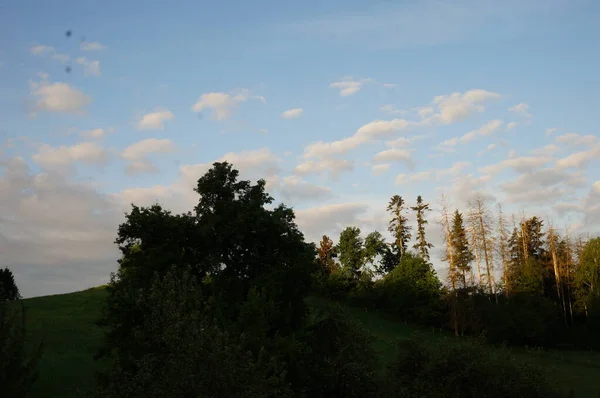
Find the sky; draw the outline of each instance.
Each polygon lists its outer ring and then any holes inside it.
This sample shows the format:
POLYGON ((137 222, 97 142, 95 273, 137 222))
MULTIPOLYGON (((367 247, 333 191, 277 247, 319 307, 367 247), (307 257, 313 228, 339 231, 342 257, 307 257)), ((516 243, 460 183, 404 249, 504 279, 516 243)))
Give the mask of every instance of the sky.
POLYGON ((298 225, 309 241, 318 241, 324 233, 336 240, 346 226, 359 226, 365 235, 376 229, 388 235, 386 205, 392 195, 402 195, 412 207, 418 194, 431 204, 427 234, 434 245, 432 261, 442 276, 445 264, 440 261, 444 241, 438 221, 442 193, 452 207, 464 211, 478 193, 492 210, 500 202, 506 214, 537 216, 572 234, 600 234, 600 50, 600 3, 593 0, 509 0, 313 1, 180 1, 0 0, 0 266, 11 268, 24 297, 71 292, 103 284, 117 268, 116 232, 131 204, 146 205, 158 202, 175 212, 191 211, 198 198, 192 187, 214 161, 228 160, 246 180, 266 179, 269 194, 295 209, 298 225))

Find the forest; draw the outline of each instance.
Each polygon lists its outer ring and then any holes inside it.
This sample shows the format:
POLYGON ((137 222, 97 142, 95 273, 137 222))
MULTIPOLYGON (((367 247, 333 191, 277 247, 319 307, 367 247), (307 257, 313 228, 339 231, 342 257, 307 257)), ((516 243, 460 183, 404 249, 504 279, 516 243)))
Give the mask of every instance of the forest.
MULTIPOLYGON (((561 391, 538 368, 514 359, 508 352, 490 346, 595 349, 600 347, 600 239, 561 235, 551 224, 537 217, 507 218, 499 205, 493 212, 478 195, 466 210, 452 209, 444 202, 438 220, 431 217, 430 205, 419 196, 411 207, 401 195, 392 196, 388 204, 390 243, 376 230, 365 235, 355 225, 345 228, 335 242, 325 235, 319 243, 308 243, 294 221, 294 210, 282 204, 272 207, 273 199, 265 190, 265 181, 240 181, 238 171, 228 162, 218 162, 197 181, 198 204, 188 213, 174 214, 158 204, 147 207, 133 206, 118 230, 116 242, 121 252, 118 270, 112 274, 102 317, 97 323, 106 333, 94 360, 103 363, 90 397, 483 397, 566 397, 569 392, 561 391), (391 361, 380 370, 368 334, 341 313, 334 302, 338 301, 450 336, 437 345, 416 339, 399 343, 391 361), (449 270, 446 280, 440 280, 429 257, 432 246, 425 233, 428 222, 438 222, 445 234, 444 260, 449 270), (315 311, 306 301, 317 296, 331 303, 315 311), (417 225, 413 231, 408 221, 409 211, 416 214, 417 225)), ((36 377, 35 361, 42 355, 43 344, 25 350, 23 328, 18 316, 18 294, 9 270, 4 271, 0 292, 11 292, 0 302, 0 396, 25 397, 36 377)))

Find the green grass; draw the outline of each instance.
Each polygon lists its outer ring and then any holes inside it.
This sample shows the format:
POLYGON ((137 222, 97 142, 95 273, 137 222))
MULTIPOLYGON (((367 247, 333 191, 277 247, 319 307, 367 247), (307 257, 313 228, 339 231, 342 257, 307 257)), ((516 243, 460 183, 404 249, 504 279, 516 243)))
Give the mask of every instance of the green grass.
MULTIPOLYGON (((32 397, 72 398, 81 397, 83 393, 93 387, 93 376, 99 365, 92 360, 102 340, 102 331, 93 323, 99 318, 106 293, 101 287, 76 293, 35 298, 26 300, 28 335, 33 342, 44 339, 45 349, 39 368, 39 378, 35 384, 32 397)), ((515 356, 543 367, 551 378, 557 382, 564 390, 574 389, 578 398, 598 397, 600 393, 600 353, 580 351, 530 351, 519 349, 513 351, 515 356)), ((374 338, 374 346, 380 357, 382 366, 393 357, 396 341, 417 334, 424 340, 436 339, 448 336, 448 334, 412 327, 401 322, 397 322, 376 312, 342 305, 348 315, 363 326, 374 338)), ((328 301, 311 296, 307 302, 313 307, 321 306, 328 301)))
POLYGON ((103 338, 102 330, 94 324, 100 317, 106 293, 103 288, 96 288, 76 293, 33 298, 25 300, 27 333, 33 343, 43 339, 44 347, 44 352, 39 364, 39 377, 33 387, 32 396, 54 398, 81 397, 83 392, 88 391, 93 385, 94 374, 97 369, 97 364, 93 359, 103 338))

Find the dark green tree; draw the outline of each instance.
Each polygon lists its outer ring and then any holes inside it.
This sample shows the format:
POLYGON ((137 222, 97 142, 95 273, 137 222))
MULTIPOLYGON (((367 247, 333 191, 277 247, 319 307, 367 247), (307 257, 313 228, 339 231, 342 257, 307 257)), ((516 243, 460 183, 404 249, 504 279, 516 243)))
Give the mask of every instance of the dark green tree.
POLYGON ((417 240, 413 247, 415 248, 421 257, 427 261, 430 261, 429 249, 433 248, 433 244, 429 243, 426 239, 425 234, 425 227, 428 222, 425 216, 426 212, 431 211, 428 203, 424 203, 420 194, 417 198, 417 202, 416 206, 410 208, 416 212, 417 222, 417 240))
MULTIPOLYGON (((226 162, 212 164, 212 168, 198 180, 196 191, 200 197, 194 213, 175 215, 157 205, 147 208, 134 207, 120 227, 117 242, 122 253, 119 270, 111 279, 106 310, 101 324, 107 328, 107 339, 99 357, 111 357, 125 374, 136 374, 140 368, 140 360, 155 348, 147 343, 152 340, 144 326, 147 322, 148 310, 144 305, 155 275, 162 276, 173 267, 189 269, 192 276, 202 282, 199 288, 203 301, 212 300, 211 310, 219 326, 234 334, 246 329, 250 317, 242 317, 242 309, 248 300, 251 289, 260 292, 263 301, 276 310, 269 312, 264 342, 275 341, 274 336, 288 336, 304 324, 307 308, 304 300, 316 268, 316 246, 307 243, 295 224, 293 211, 282 204, 271 210, 264 208, 274 200, 264 191, 265 183, 262 179, 253 185, 248 181, 238 181, 238 171, 226 162)), ((285 355, 283 351, 268 347, 271 354, 285 355)))
POLYGON ((380 232, 375 231, 368 234, 364 242, 364 253, 365 261, 371 265, 375 265, 376 259, 384 255, 387 245, 384 238, 380 232))
POLYGON ((474 255, 469 246, 468 238, 466 232, 462 215, 457 209, 453 215, 451 234, 451 244, 453 248, 453 258, 455 266, 460 275, 460 279, 462 284, 462 288, 467 288, 467 275, 471 269, 471 264, 474 259, 474 255))
POLYGON ((387 209, 392 215, 392 219, 390 220, 388 229, 394 239, 392 246, 394 252, 398 257, 399 261, 407 251, 409 242, 412 236, 410 232, 411 228, 408 224, 408 220, 403 213, 405 209, 405 202, 402 197, 398 195, 394 195, 390 200, 387 209))
POLYGON ((0 301, 12 301, 20 299, 21 297, 19 290, 15 282, 14 276, 10 269, 6 268, 0 270, 0 301))
POLYGON ((93 396, 110 398, 143 397, 231 397, 235 396, 266 397, 292 396, 281 372, 276 369, 275 362, 259 349, 256 354, 246 349, 255 335, 229 333, 222 328, 210 307, 211 301, 205 302, 200 283, 192 276, 189 267, 174 266, 161 276, 156 272, 147 295, 137 296, 138 304, 145 311, 144 323, 138 326, 144 331, 144 353, 135 359, 136 371, 123 368, 120 362, 104 377, 100 387, 94 391, 93 396))
POLYGON ((343 269, 352 280, 358 280, 360 276, 362 267, 364 266, 365 254, 363 247, 363 241, 360 236, 361 230, 357 227, 347 227, 341 232, 337 249, 338 254, 339 252, 339 259, 343 269))
POLYGON ((28 397, 32 386, 38 375, 37 365, 42 354, 42 344, 31 344, 26 341, 25 318, 25 309, 21 301, 21 306, 2 300, 0 304, 0 397, 23 398, 28 397))

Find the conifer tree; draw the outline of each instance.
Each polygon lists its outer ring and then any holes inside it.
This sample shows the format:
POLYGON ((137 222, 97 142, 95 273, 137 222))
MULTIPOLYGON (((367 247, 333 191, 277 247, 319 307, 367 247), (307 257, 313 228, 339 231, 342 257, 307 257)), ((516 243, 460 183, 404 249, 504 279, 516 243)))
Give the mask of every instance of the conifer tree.
POLYGON ((416 212, 417 222, 417 240, 413 247, 417 250, 421 258, 428 262, 430 261, 429 249, 434 246, 426 240, 425 235, 425 226, 428 222, 425 216, 425 212, 431 211, 428 203, 424 203, 420 194, 417 198, 417 202, 416 206, 410 208, 416 212))
POLYGON ((411 228, 408 224, 408 220, 403 214, 405 202, 402 197, 398 195, 394 195, 390 200, 387 209, 392 214, 392 218, 389 223, 389 227, 388 229, 394 238, 394 242, 392 244, 393 250, 397 255, 399 261, 407 250, 407 246, 412 236, 410 232, 411 228))
POLYGON ((467 234, 464 224, 462 214, 457 210, 456 210, 453 217, 451 236, 451 240, 454 253, 454 263, 458 272, 459 271, 463 289, 467 287, 467 281, 466 277, 471 269, 470 263, 474 260, 474 255, 469 246, 467 234))

